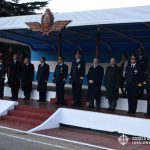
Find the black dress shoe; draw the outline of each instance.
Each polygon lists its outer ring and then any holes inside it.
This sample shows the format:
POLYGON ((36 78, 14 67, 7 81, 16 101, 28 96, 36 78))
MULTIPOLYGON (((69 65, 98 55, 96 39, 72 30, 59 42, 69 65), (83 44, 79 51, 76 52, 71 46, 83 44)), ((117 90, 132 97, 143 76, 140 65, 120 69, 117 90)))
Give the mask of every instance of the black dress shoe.
POLYGON ((37 101, 42 102, 44 100, 39 100, 41 99, 37 100, 37 101))
POLYGON ((74 103, 70 106, 78 106, 76 105, 78 104, 74 103))
POLYGON ((115 110, 115 108, 112 108, 111 111, 114 112, 115 110))
POLYGON ((12 100, 15 98, 11 97, 9 98, 12 100))
POLYGON ((105 110, 110 111, 114 111, 116 110, 112 108, 108 108, 105 110))
POLYGON ((144 115, 150 117, 150 113, 147 113, 144 115))
POLYGON ((63 103, 61 103, 57 102, 56 105, 60 107, 63 106, 63 103))
POLYGON ((131 115, 135 115, 136 113, 137 112, 128 111, 127 113, 131 115))
POLYGON ((108 108, 105 110, 110 111, 111 111, 111 108, 108 108))
POLYGON ((76 107, 81 107, 81 104, 76 104, 76 107))
POLYGON ((59 105, 61 104, 57 102, 54 104, 59 105))
POLYGON ((95 107, 93 106, 88 106, 89 109, 93 109, 95 107))

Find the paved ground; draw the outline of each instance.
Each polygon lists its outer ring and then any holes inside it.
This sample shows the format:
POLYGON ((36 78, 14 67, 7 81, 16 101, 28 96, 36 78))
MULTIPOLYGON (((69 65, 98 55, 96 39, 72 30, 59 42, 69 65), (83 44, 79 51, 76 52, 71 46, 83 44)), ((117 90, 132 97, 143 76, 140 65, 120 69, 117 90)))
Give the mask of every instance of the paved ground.
MULTIPOLYGON (((150 144, 150 140, 147 140, 149 143, 147 144, 137 144, 137 142, 143 142, 141 141, 132 140, 132 137, 127 135, 128 139, 129 138, 127 143, 123 146, 123 145, 119 143, 118 138, 121 136, 117 134, 118 133, 111 134, 107 132, 102 132, 83 130, 76 128, 77 129, 73 128, 65 127, 60 127, 60 128, 44 130, 42 131, 38 131, 37 133, 46 135, 51 136, 57 137, 65 139, 87 143, 91 143, 89 144, 100 146, 107 147, 118 150, 150 150, 150 144)), ((122 142, 126 140, 124 139, 122 139, 122 142)), ((134 135, 133 137, 135 137, 134 135)))
POLYGON ((76 143, 69 142, 56 139, 39 136, 35 135, 31 135, 21 132, 8 129, 7 129, 0 127, 0 150, 104 150, 107 148, 93 147, 76 143))

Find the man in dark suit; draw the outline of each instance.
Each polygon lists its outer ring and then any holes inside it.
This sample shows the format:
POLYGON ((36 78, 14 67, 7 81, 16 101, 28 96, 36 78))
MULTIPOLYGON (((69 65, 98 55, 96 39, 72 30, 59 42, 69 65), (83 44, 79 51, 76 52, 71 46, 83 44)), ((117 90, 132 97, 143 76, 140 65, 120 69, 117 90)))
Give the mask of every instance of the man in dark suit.
POLYGON ((66 83, 68 72, 68 67, 65 63, 64 65, 64 58, 62 57, 58 57, 58 64, 56 66, 53 78, 53 82, 56 83, 56 90, 57 104, 59 105, 63 105, 64 103, 64 87, 66 83))
POLYGON ((106 93, 106 97, 108 98, 109 108, 106 110, 111 111, 115 111, 117 105, 117 101, 119 96, 119 92, 120 78, 120 68, 117 66, 115 58, 111 58, 110 63, 111 64, 107 67, 105 75, 105 79, 104 83, 105 81, 106 93))
MULTIPOLYGON (((144 49, 143 48, 139 48, 137 51, 137 56, 138 54, 137 61, 138 65, 142 66, 141 67, 141 72, 140 79, 143 84, 144 78, 144 74, 146 71, 148 65, 148 61, 146 57, 144 55, 144 49)), ((142 99, 143 97, 144 90, 144 86, 142 83, 139 87, 139 98, 142 99)))
POLYGON ((8 77, 9 71, 9 67, 13 61, 13 57, 14 53, 13 49, 10 47, 9 46, 8 53, 6 59, 6 65, 7 75, 8 77))
POLYGON ((49 65, 45 63, 46 59, 45 57, 41 57, 40 62, 41 63, 38 67, 37 78, 38 86, 37 90, 39 91, 39 101, 45 101, 46 99, 47 85, 47 83, 49 78, 49 74, 50 68, 49 70, 49 65))
POLYGON ((139 92, 138 94, 139 87, 141 83, 140 79, 141 69, 140 65, 137 62, 137 57, 134 55, 131 56, 131 61, 128 65, 126 69, 126 75, 125 73, 126 83, 127 96, 128 100, 128 113, 133 114, 135 114, 136 113, 137 105, 138 96, 139 92))
POLYGON ((101 92, 101 86, 102 80, 104 73, 104 68, 99 65, 99 61, 96 57, 93 61, 93 66, 89 68, 88 75, 87 74, 88 88, 88 98, 90 102, 89 107, 89 108, 93 108, 94 106, 94 100, 96 100, 96 107, 99 108, 100 108, 100 104, 101 92))
POLYGON ((21 81, 21 85, 22 89, 24 92, 24 99, 26 100, 30 100, 31 93, 32 89, 32 83, 34 75, 34 65, 30 63, 29 59, 27 58, 25 58, 24 61, 24 65, 22 66, 21 81))
POLYGON ((143 84, 145 85, 146 90, 147 104, 147 111, 146 115, 149 116, 150 116, 150 65, 149 63, 145 73, 145 80, 143 84))
POLYGON ((83 81, 85 74, 85 63, 81 58, 81 51, 77 51, 75 56, 75 60, 72 63, 70 75, 70 83, 72 83, 72 87, 74 102, 73 106, 80 106, 81 104, 82 88, 83 81))
POLYGON ((1 57, 0 59, 0 99, 3 99, 4 93, 4 83, 6 71, 6 67, 3 63, 3 59, 1 57))
POLYGON ((13 60, 9 65, 8 79, 8 83, 11 88, 12 97, 10 98, 13 100, 17 100, 18 98, 18 94, 20 85, 21 69, 21 62, 17 60, 18 58, 17 54, 14 54, 13 56, 13 60))

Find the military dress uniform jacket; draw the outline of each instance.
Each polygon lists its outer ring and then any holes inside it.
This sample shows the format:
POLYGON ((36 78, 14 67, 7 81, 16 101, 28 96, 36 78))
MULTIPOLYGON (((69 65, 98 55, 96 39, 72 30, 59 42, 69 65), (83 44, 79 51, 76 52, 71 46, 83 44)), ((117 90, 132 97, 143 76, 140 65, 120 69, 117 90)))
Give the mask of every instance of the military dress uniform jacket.
POLYGON ((141 82, 143 82, 145 78, 144 77, 144 73, 146 72, 148 65, 148 61, 146 57, 144 56, 143 55, 140 59, 139 57, 137 63, 140 67, 140 72, 141 70, 140 77, 141 82))
POLYGON ((88 84, 88 98, 91 99, 99 99, 101 95, 101 88, 102 80, 104 73, 104 68, 99 65, 94 68, 94 66, 90 67, 89 71, 88 72, 87 78, 88 84), (89 80, 93 80, 93 83, 91 84, 90 85, 89 80))
POLYGON ((131 64, 129 64, 126 69, 125 77, 126 79, 126 88, 138 88, 138 84, 142 82, 141 79, 141 68, 139 64, 135 64, 135 65, 132 69, 131 64))
POLYGON ((47 82, 49 78, 49 65, 47 64, 43 64, 43 67, 41 64, 38 66, 37 79, 38 83, 38 87, 37 90, 40 91, 46 91, 47 89, 47 82))
POLYGON ((78 83, 83 81, 85 74, 85 62, 82 60, 81 60, 78 62, 75 61, 77 60, 73 61, 70 74, 71 80, 73 82, 78 83))
POLYGON ((150 65, 149 63, 145 74, 145 88, 148 90, 150 90, 150 65))
POLYGON ((55 69, 54 76, 53 75, 54 79, 55 83, 56 81, 56 85, 57 83, 60 84, 65 84, 66 82, 67 77, 68 73, 68 66, 67 65, 63 63, 63 64, 60 65, 60 64, 57 65, 55 69))

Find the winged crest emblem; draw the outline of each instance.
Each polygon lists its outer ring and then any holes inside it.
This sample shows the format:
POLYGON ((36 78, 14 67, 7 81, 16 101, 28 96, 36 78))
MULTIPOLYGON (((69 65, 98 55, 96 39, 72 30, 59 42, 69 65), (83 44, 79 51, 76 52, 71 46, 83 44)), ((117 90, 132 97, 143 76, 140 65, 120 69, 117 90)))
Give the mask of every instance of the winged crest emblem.
POLYGON ((49 35, 51 31, 52 32, 55 31, 59 31, 68 25, 71 21, 72 20, 66 20, 58 21, 54 22, 54 17, 51 11, 49 10, 51 9, 46 9, 45 13, 43 14, 41 19, 41 23, 37 22, 27 22, 25 23, 29 26, 30 30, 40 32, 44 33, 42 34, 45 35, 49 35))

